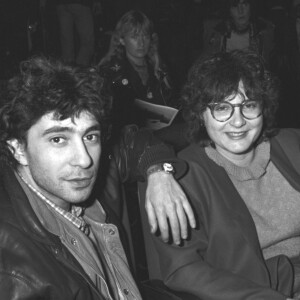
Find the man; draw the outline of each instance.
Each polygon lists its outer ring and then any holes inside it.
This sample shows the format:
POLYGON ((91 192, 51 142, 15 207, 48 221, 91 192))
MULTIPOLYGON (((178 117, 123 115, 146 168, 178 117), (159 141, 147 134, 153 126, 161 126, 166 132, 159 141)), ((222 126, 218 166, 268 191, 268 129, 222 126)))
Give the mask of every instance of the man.
POLYGON ((227 52, 238 49, 250 49, 260 54, 265 60, 268 65, 270 62, 270 57, 274 44, 274 26, 266 20, 259 17, 255 14, 254 4, 254 0, 230 0, 228 1, 224 1, 223 14, 222 19, 208 19, 204 22, 203 45, 202 55, 207 56, 220 51, 227 52))
POLYGON ((58 62, 36 57, 21 64, 21 73, 10 81, 10 98, 0 111, 0 153, 1 167, 0 198, 0 294, 3 299, 83 299, 142 299, 130 271, 124 249, 121 242, 122 236, 118 229, 118 221, 102 199, 97 199, 93 189, 98 173, 102 144, 105 139, 105 132, 110 103, 102 94, 102 81, 95 71, 74 69, 58 62))

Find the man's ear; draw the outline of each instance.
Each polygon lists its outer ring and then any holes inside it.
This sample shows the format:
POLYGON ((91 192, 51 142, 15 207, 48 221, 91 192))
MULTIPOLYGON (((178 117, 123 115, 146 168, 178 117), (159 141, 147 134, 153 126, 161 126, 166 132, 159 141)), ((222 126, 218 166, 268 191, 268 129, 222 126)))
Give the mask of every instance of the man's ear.
POLYGON ((22 142, 21 144, 17 139, 12 139, 7 141, 8 146, 14 157, 20 164, 24 166, 28 165, 27 158, 25 154, 24 146, 22 142))

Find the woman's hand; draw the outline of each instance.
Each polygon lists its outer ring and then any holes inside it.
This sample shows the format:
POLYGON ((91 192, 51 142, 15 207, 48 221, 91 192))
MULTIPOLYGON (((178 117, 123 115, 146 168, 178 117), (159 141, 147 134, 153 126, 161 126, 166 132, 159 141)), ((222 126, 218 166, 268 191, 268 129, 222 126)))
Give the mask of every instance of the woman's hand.
POLYGON ((151 233, 155 233, 159 228, 163 242, 168 242, 170 239, 169 233, 171 230, 173 242, 180 245, 181 239, 186 239, 188 236, 188 222, 191 227, 195 229, 196 223, 193 211, 187 198, 181 187, 174 178, 173 175, 163 172, 156 172, 148 175, 148 183, 146 193, 146 199, 145 206, 151 230, 151 233))

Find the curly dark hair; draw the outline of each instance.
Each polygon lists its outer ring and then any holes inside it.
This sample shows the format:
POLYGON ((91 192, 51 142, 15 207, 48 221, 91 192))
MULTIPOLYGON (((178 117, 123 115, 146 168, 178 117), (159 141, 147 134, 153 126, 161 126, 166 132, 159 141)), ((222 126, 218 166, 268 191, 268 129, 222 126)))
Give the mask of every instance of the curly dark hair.
POLYGON ((275 123, 275 117, 278 106, 279 88, 279 80, 266 70, 262 58, 256 53, 249 50, 236 50, 228 53, 218 53, 204 59, 196 61, 189 71, 188 78, 186 83, 182 90, 182 95, 181 99, 183 107, 183 114, 185 119, 189 125, 188 135, 190 140, 194 142, 199 142, 204 146, 210 144, 211 142, 203 125, 202 114, 206 109, 208 104, 224 101, 227 97, 238 93, 239 82, 242 81, 244 86, 246 96, 250 99, 261 101, 263 106, 263 128, 259 142, 274 135, 276 131, 274 127, 275 123))
POLYGON ((77 68, 66 65, 56 59, 39 56, 30 58, 20 64, 20 73, 10 80, 8 86, 8 95, 5 103, 0 110, 0 159, 9 163, 14 167, 18 164, 12 153, 7 141, 11 139, 16 139, 26 146, 28 130, 45 114, 52 112, 57 120, 61 120, 78 117, 81 112, 85 111, 93 115, 99 122, 101 127, 102 135, 105 135, 106 131, 109 126, 109 118, 111 103, 111 99, 103 89, 103 80, 93 68, 77 68))

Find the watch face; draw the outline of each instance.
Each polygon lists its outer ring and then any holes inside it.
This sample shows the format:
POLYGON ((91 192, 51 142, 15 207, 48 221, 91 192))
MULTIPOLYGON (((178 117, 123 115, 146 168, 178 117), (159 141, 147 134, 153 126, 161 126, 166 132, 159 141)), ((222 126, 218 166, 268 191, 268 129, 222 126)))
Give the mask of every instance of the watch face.
POLYGON ((168 163, 164 163, 163 166, 164 171, 167 172, 172 172, 170 173, 174 172, 174 166, 173 168, 172 164, 168 163))

